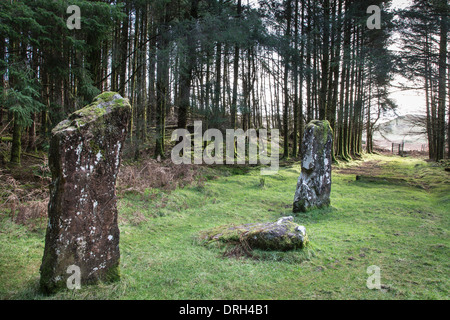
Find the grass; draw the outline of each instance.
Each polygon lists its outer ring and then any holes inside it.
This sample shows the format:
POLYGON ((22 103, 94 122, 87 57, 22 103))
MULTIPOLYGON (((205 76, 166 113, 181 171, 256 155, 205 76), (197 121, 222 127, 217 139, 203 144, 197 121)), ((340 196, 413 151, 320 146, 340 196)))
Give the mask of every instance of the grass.
POLYGON ((47 298, 38 292, 39 271, 44 245, 45 230, 39 227, 30 232, 25 226, 15 224, 4 214, 0 216, 0 298, 5 299, 297 299, 449 299, 449 225, 450 200, 449 173, 442 168, 418 159, 369 155, 362 161, 340 165, 334 169, 332 178, 331 207, 296 215, 294 222, 305 225, 311 245, 306 249, 290 252, 254 251, 254 258, 225 256, 226 247, 204 246, 196 239, 200 232, 220 225, 275 221, 281 216, 292 215, 292 203, 299 171, 299 164, 281 168, 277 175, 266 176, 262 187, 258 168, 243 171, 221 168, 216 170, 219 178, 154 195, 158 190, 148 190, 142 194, 127 193, 119 199, 119 225, 121 232, 121 282, 84 287, 76 291, 63 291, 47 298), (356 181, 352 169, 370 162, 378 163, 378 176, 387 178, 374 182, 356 181), (368 289, 366 283, 368 277, 367 268, 373 264, 380 268, 382 290, 368 289), (396 183, 389 182, 390 177, 398 178, 396 183))

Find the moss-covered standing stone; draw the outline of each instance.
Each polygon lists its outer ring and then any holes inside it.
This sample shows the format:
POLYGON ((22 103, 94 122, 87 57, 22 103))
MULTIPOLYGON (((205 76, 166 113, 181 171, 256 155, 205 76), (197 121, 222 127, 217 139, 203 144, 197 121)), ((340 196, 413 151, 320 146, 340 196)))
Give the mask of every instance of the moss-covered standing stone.
POLYGON ((113 92, 106 92, 96 97, 91 104, 73 113, 52 130, 49 158, 49 165, 52 175, 48 213, 49 217, 46 236, 44 254, 40 270, 41 274, 40 285, 42 292, 52 293, 61 288, 65 288, 68 277, 67 269, 71 264, 80 267, 81 285, 100 281, 116 280, 120 277, 119 258, 119 231, 117 221, 117 210, 115 192, 116 178, 119 170, 121 149, 127 134, 128 123, 131 115, 131 107, 128 100, 113 92))
POLYGON ((294 198, 293 209, 294 212, 305 212, 314 208, 319 208, 329 206, 330 202, 331 182, 331 159, 333 133, 328 121, 314 120, 309 123, 305 129, 302 144, 302 156, 301 173, 298 179, 297 186, 294 198))

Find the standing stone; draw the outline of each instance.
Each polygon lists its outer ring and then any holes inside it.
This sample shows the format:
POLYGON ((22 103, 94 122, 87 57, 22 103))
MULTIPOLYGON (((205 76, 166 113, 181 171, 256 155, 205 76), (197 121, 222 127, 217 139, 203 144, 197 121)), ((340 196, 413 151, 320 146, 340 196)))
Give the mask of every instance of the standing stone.
POLYGON ((71 114, 68 119, 61 122, 52 130, 49 158, 49 165, 52 175, 48 213, 49 217, 42 263, 40 270, 41 276, 40 285, 43 292, 50 293, 66 286, 74 266, 80 273, 81 285, 100 281, 111 281, 119 279, 119 232, 117 220, 117 210, 115 192, 115 185, 120 163, 120 153, 126 136, 131 110, 128 100, 113 92, 105 92, 95 98, 91 104, 71 114))
POLYGON ((305 212, 311 209, 323 207, 330 205, 331 177, 331 161, 332 141, 333 137, 332 130, 328 121, 314 120, 307 125, 305 130, 302 142, 302 147, 301 151, 303 156, 301 167, 301 173, 298 179, 293 206, 293 212, 305 212))

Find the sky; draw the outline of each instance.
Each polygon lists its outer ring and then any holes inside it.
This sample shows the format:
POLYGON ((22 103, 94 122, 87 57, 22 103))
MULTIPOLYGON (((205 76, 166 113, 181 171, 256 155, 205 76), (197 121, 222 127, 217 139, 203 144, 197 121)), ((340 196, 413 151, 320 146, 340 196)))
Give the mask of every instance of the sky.
MULTIPOLYGON (((395 100, 398 106, 397 115, 415 114, 425 114, 425 100, 424 93, 420 91, 416 90, 401 91, 397 88, 392 87, 390 91, 391 92, 390 97, 395 100)), ((392 9, 400 9, 405 8, 411 4, 411 0, 392 0, 392 9)), ((405 84, 409 84, 404 78, 400 76, 395 76, 393 83, 394 85, 405 84)), ((394 34, 394 42, 390 48, 392 50, 401 50, 397 41, 395 41, 396 37, 398 39, 398 35, 396 36, 394 34)), ((392 118, 393 116, 391 113, 384 118, 392 118)))

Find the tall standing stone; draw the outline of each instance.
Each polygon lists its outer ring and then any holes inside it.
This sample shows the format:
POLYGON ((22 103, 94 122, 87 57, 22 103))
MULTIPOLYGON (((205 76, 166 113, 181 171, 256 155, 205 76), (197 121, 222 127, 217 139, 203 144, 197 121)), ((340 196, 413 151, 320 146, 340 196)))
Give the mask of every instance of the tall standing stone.
POLYGON ((49 165, 52 175, 52 183, 50 187, 50 199, 48 209, 48 222, 43 259, 40 270, 41 274, 40 285, 43 292, 50 293, 66 286, 68 278, 71 274, 73 266, 79 270, 81 285, 101 281, 117 280, 120 276, 119 271, 119 233, 115 189, 115 185, 120 163, 120 154, 126 136, 131 110, 128 100, 113 92, 105 92, 95 98, 91 104, 71 114, 68 119, 61 122, 52 130, 49 158, 49 165))
POLYGON ((330 205, 331 177, 331 163, 332 141, 333 137, 332 130, 328 121, 312 120, 307 126, 304 132, 302 143, 302 156, 301 173, 298 179, 293 206, 293 212, 305 212, 311 209, 323 207, 330 205))

